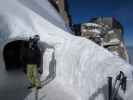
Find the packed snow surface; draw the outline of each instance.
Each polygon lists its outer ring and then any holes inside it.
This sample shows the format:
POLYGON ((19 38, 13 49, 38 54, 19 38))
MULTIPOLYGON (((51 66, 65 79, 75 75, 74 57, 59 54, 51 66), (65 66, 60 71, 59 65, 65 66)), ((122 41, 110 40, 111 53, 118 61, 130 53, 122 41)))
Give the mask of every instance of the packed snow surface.
MULTIPOLYGON (((28 39, 28 37, 37 34, 39 34, 41 38, 41 42, 46 43, 54 48, 54 52, 56 60, 56 76, 53 81, 52 81, 47 85, 42 88, 39 92, 39 96, 40 100, 107 100, 107 77, 110 76, 115 77, 121 70, 127 75, 128 79, 128 84, 127 90, 125 94, 121 91, 119 93, 120 97, 124 100, 132 100, 133 89, 132 76, 133 69, 129 64, 118 57, 113 55, 109 52, 105 50, 105 49, 86 39, 74 36, 67 32, 64 22, 47 0, 0 0, 0 37, 1 51, 3 51, 3 47, 9 42, 17 39, 28 39)), ((49 54, 50 56, 52 51, 46 50, 47 51, 44 55, 44 68, 49 65, 49 54)), ((31 92, 24 100, 34 100, 34 92, 31 92)), ((45 73, 42 74, 42 80, 45 76, 45 73)))

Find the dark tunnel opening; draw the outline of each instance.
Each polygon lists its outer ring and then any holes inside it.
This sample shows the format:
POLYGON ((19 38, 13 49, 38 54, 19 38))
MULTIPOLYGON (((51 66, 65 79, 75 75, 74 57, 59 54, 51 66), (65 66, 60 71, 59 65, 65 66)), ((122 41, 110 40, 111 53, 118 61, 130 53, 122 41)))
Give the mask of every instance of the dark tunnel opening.
POLYGON ((21 57, 20 53, 21 55, 21 49, 23 45, 24 49, 26 49, 28 45, 28 42, 23 40, 16 40, 18 41, 14 41, 7 44, 4 48, 3 54, 5 65, 5 69, 8 70, 16 69, 20 69, 22 65, 21 57))

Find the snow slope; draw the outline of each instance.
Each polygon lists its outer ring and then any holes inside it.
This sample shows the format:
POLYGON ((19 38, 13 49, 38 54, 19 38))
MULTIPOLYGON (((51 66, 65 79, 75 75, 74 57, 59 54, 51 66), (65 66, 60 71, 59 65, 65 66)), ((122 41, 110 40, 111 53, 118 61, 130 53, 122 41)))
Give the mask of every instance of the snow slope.
MULTIPOLYGON (((120 72, 118 71, 123 71, 128 77, 128 86, 126 94, 123 94, 121 90, 119 94, 125 100, 132 100, 133 86, 131 85, 133 77, 132 78, 133 67, 118 57, 113 55, 109 52, 90 41, 84 38, 77 37, 70 34, 70 33, 66 32, 65 25, 63 21, 56 12, 53 8, 48 2, 47 0, 0 0, 0 42, 1 54, 5 45, 9 42, 20 39, 25 40, 30 36, 35 34, 39 34, 41 38, 41 42, 46 43, 51 46, 55 47, 56 67, 56 78, 47 85, 40 90, 39 97, 42 100, 107 100, 107 76, 115 76, 120 72)), ((33 91, 24 100, 34 100, 33 91)), ((45 52, 44 57, 44 63, 47 58, 45 52)), ((45 72, 42 76, 42 79, 45 75, 45 72)), ((44 67, 47 66, 45 62, 44 67)))

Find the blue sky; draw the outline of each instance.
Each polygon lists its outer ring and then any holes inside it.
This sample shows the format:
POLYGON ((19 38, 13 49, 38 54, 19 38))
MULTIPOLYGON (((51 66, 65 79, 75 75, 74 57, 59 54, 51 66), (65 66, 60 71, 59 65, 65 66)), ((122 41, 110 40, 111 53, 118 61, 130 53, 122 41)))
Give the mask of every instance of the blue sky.
POLYGON ((133 46, 133 0, 68 0, 70 9, 70 13, 72 17, 73 21, 73 23, 77 23, 89 21, 91 19, 89 18, 100 16, 112 16, 116 18, 124 27, 124 37, 126 44, 126 45, 131 46, 133 46))

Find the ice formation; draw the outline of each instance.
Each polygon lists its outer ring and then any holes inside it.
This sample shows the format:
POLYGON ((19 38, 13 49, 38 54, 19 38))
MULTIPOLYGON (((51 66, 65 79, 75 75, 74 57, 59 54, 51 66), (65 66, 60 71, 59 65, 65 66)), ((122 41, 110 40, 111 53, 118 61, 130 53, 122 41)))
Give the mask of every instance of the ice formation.
MULTIPOLYGON (((64 21, 62 19, 53 8, 47 0, 0 0, 0 42, 1 54, 2 56, 3 49, 6 44, 12 41, 19 40, 27 40, 29 36, 31 36, 35 34, 39 34, 41 38, 41 42, 47 43, 49 45, 55 48, 56 68, 56 78, 43 88, 39 92, 39 98, 42 100, 107 100, 107 77, 110 76, 114 77, 120 72, 118 71, 123 71, 128 77, 128 84, 127 91, 124 95, 121 90, 119 93, 121 97, 125 100, 132 100, 132 95, 133 91, 132 80, 133 79, 132 74, 133 70, 132 66, 118 57, 113 55, 109 52, 103 48, 88 40, 84 38, 74 36, 69 33, 65 27, 64 21)), ((48 49, 48 52, 44 54, 44 62, 46 62, 43 67, 48 66, 47 60, 49 62, 48 58, 51 53, 48 49)), ((33 91, 24 100, 34 100, 33 91)), ((45 75, 45 72, 42 76, 42 79, 45 75)))

